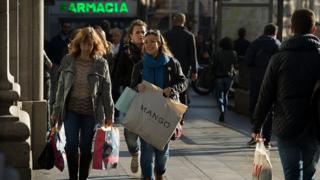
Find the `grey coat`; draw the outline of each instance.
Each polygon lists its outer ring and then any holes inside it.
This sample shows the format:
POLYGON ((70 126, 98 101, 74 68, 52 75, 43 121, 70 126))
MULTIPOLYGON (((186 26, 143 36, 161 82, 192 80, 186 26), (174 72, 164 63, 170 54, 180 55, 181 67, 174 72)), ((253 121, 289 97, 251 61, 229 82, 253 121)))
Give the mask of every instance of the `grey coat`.
MULTIPOLYGON (((103 125, 105 119, 113 119, 114 111, 114 105, 113 100, 111 94, 111 84, 108 65, 107 61, 101 57, 95 57, 94 60, 93 67, 87 78, 89 82, 89 88, 91 92, 91 96, 92 100, 95 119, 97 124, 103 125)), ((71 55, 66 55, 62 61, 60 68, 60 75, 58 83, 58 87, 56 95, 56 100, 53 107, 53 113, 60 116, 59 126, 65 119, 65 112, 66 104, 69 94, 74 82, 75 68, 75 60, 71 55)))

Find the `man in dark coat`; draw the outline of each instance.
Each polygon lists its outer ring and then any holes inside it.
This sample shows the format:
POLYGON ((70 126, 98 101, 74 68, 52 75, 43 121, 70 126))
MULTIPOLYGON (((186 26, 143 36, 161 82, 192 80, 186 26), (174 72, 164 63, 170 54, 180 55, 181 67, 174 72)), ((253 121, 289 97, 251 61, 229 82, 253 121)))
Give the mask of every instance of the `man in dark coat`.
MULTIPOLYGON (((265 26, 263 35, 254 41, 253 42, 247 51, 246 56, 246 62, 248 67, 250 71, 249 76, 249 89, 250 93, 249 100, 249 111, 252 117, 254 110, 256 105, 262 81, 266 70, 272 55, 278 52, 280 47, 280 42, 276 38, 277 30, 277 26, 271 23, 265 26)), ((269 112, 269 115, 267 116, 267 120, 263 127, 263 138, 265 138, 265 146, 270 147, 271 134, 272 122, 272 112, 269 112)), ((252 138, 248 143, 248 145, 255 145, 255 140, 252 138)))
MULTIPOLYGON (((172 20, 173 24, 173 28, 164 34, 164 36, 167 41, 168 45, 174 56, 180 63, 182 67, 183 72, 185 76, 188 76, 191 69, 191 79, 196 81, 197 77, 197 60, 196 45, 195 38, 192 32, 188 31, 184 26, 184 25, 186 21, 186 17, 183 13, 179 13, 174 15, 172 20)), ((180 94, 180 99, 181 103, 186 104, 187 104, 187 95, 185 90, 184 92, 180 94)))
POLYGON ((238 39, 233 42, 234 44, 234 52, 235 50, 238 56, 238 61, 240 62, 245 59, 244 58, 244 57, 249 46, 250 46, 250 42, 245 38, 246 34, 246 29, 244 28, 240 28, 238 31, 238 37, 239 35, 238 39))
POLYGON ((49 101, 52 106, 55 101, 55 97, 57 89, 57 85, 59 76, 58 70, 60 65, 63 58, 68 52, 68 45, 70 41, 71 25, 69 22, 63 22, 59 25, 61 25, 61 30, 57 35, 53 37, 49 43, 48 51, 47 54, 49 58, 50 58, 52 62, 52 66, 50 74, 51 78, 51 84, 50 99, 49 101))
POLYGON ((316 83, 320 78, 320 40, 312 34, 316 31, 315 20, 315 15, 311 10, 305 9, 301 9, 294 12, 291 19, 291 29, 295 36, 282 43, 279 53, 273 56, 269 64, 263 80, 256 108, 253 117, 253 131, 252 136, 258 140, 261 137, 260 130, 271 107, 274 106, 273 132, 277 137, 277 141, 279 153, 282 164, 285 177, 286 180, 296 180, 301 179, 310 180, 316 178, 314 177, 319 157, 319 142, 312 130, 313 128, 319 130, 315 123, 310 116, 311 100, 312 94, 316 83))

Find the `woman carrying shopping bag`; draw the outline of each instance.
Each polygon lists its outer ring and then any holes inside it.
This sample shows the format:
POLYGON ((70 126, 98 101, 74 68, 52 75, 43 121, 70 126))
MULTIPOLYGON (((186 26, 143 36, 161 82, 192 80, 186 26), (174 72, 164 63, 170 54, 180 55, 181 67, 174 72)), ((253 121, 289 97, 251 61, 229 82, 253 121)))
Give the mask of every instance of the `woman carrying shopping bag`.
POLYGON ((95 31, 92 27, 86 27, 79 30, 70 44, 69 54, 64 57, 60 70, 61 71, 58 83, 58 88, 56 96, 56 101, 53 107, 53 113, 51 117, 53 124, 58 123, 60 127, 63 121, 66 135, 66 147, 65 147, 68 165, 70 179, 74 180, 78 179, 78 171, 80 180, 87 179, 92 158, 91 150, 93 137, 95 132, 96 125, 104 126, 104 124, 111 125, 113 121, 114 107, 111 92, 111 86, 107 61, 102 57, 106 52, 111 50, 105 48, 103 43, 95 31), (80 153, 77 151, 80 146, 80 153), (80 155, 80 164, 79 161, 79 153, 80 155))
MULTIPOLYGON (((179 93, 185 91, 187 87, 187 80, 183 73, 180 65, 178 61, 172 57, 172 55, 165 42, 164 39, 158 30, 149 30, 146 34, 143 49, 144 53, 143 60, 139 63, 135 65, 133 71, 132 76, 131 87, 136 88, 139 92, 143 92, 146 90, 146 86, 140 82, 144 80, 156 85, 163 89, 163 96, 179 101, 179 93)), ((149 180, 153 179, 153 172, 155 172, 155 179, 158 180, 163 179, 163 176, 166 170, 166 164, 169 157, 169 144, 168 142, 163 150, 159 150, 154 147, 148 143, 141 139, 141 167, 143 176, 145 180, 149 180), (153 161, 153 156, 155 156, 155 160, 154 171, 152 168, 153 161)))

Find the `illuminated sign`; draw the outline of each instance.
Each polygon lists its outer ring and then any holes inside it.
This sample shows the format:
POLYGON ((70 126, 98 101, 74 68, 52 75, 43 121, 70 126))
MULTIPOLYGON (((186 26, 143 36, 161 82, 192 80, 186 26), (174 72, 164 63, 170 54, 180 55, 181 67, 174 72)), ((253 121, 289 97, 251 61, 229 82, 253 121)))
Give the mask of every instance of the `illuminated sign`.
POLYGON ((109 17, 135 17, 137 14, 137 4, 138 4, 136 0, 120 0, 96 1, 90 0, 92 1, 70 0, 62 0, 60 1, 56 1, 55 5, 50 7, 49 8, 49 13, 51 14, 62 15, 67 15, 70 17, 83 17, 89 15, 91 16, 89 17, 99 17, 107 15, 109 17))
POLYGON ((65 2, 60 5, 60 10, 61 12, 65 12, 67 11, 71 13, 128 13, 128 6, 126 2, 65 2))

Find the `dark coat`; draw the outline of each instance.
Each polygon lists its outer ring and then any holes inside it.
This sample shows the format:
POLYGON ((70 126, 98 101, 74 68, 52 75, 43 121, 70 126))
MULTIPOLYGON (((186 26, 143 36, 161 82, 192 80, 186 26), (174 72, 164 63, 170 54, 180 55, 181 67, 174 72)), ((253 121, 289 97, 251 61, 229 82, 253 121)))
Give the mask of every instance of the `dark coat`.
POLYGON ((193 34, 184 27, 180 26, 175 26, 170 30, 165 33, 164 36, 168 44, 168 45, 174 56, 180 63, 183 71, 185 75, 187 75, 191 68, 192 73, 196 73, 197 71, 197 56, 195 38, 193 34))
POLYGON ((272 128, 276 136, 283 139, 295 139, 301 136, 305 132, 309 132, 306 128, 311 121, 310 114, 310 103, 313 90, 318 79, 320 79, 320 40, 316 37, 310 34, 306 35, 297 35, 284 42, 281 47, 280 52, 273 56, 268 67, 264 78, 262 84, 256 108, 253 117, 253 132, 259 132, 267 114, 274 103, 274 113, 273 126, 272 128))
MULTIPOLYGON (((177 101, 179 100, 179 93, 180 93, 186 90, 188 86, 188 82, 182 71, 180 64, 176 59, 172 58, 170 58, 169 62, 165 65, 164 78, 164 87, 170 87, 173 89, 172 93, 170 97, 171 98, 177 101)), ((143 72, 143 61, 141 61, 135 65, 132 74, 130 87, 134 89, 135 89, 138 84, 142 82, 143 72)))
POLYGON ((247 64, 250 69, 250 80, 252 80, 256 82, 260 82, 259 85, 260 86, 262 80, 265 73, 267 67, 272 56, 273 55, 279 51, 281 45, 280 41, 270 36, 263 35, 254 41, 253 41, 246 54, 246 60, 247 64))
POLYGON ((63 58, 68 52, 68 45, 70 41, 69 37, 68 37, 64 40, 62 39, 61 34, 60 32, 58 35, 54 36, 51 40, 49 44, 49 48, 47 53, 49 58, 51 59, 52 63, 56 65, 60 65, 63 58))
POLYGON ((123 50, 120 52, 117 65, 116 64, 115 75, 114 74, 116 80, 117 78, 117 84, 120 86, 130 86, 130 82, 132 73, 133 66, 141 60, 142 56, 141 49, 140 49, 135 45, 131 43, 124 45, 123 50))

